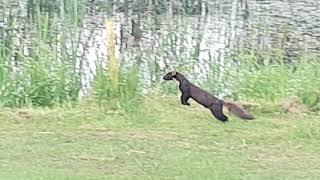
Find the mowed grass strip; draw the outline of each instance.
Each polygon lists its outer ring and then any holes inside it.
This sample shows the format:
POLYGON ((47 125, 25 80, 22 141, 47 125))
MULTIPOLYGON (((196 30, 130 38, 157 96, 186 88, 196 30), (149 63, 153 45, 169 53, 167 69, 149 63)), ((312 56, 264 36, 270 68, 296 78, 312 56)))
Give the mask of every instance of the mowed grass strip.
POLYGON ((143 112, 133 115, 110 111, 93 106, 81 106, 74 108, 0 110, 0 176, 6 179, 320 179, 320 147, 319 143, 320 133, 319 128, 320 124, 319 117, 315 115, 297 116, 282 114, 254 115, 258 118, 254 121, 246 122, 231 116, 229 123, 222 123, 214 119, 209 112, 192 102, 191 107, 180 106, 178 99, 170 98, 164 100, 153 98, 145 101, 143 112))

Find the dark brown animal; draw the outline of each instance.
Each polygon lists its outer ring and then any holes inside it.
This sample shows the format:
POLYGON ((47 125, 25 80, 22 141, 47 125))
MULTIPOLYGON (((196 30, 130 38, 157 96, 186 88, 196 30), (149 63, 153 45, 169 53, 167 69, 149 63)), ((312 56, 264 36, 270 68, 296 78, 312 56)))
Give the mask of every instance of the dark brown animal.
POLYGON ((223 122, 224 122, 228 121, 228 117, 223 114, 223 107, 227 107, 228 111, 240 118, 246 120, 250 120, 255 119, 248 111, 239 105, 234 102, 228 101, 223 101, 212 95, 206 91, 198 87, 187 80, 181 73, 174 71, 168 73, 162 78, 165 80, 177 80, 179 83, 179 88, 182 94, 180 99, 181 99, 181 104, 190 106, 190 103, 188 103, 188 99, 191 98, 206 108, 210 109, 211 113, 219 120, 223 122))
POLYGON ((179 83, 179 88, 182 94, 180 99, 181 99, 181 104, 190 106, 190 103, 188 103, 189 98, 191 98, 197 102, 198 103, 209 109, 214 116, 214 117, 223 122, 227 122, 228 121, 228 117, 223 114, 223 101, 212 95, 206 91, 198 87, 187 80, 181 73, 174 71, 173 71, 168 73, 162 78, 165 80, 172 80, 176 79, 179 83))

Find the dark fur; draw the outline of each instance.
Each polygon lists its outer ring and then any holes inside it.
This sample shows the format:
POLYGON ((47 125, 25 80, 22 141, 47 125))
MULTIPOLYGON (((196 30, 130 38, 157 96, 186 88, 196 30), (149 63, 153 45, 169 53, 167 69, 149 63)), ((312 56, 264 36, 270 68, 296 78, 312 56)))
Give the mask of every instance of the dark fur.
POLYGON ((181 73, 174 71, 166 74, 163 78, 165 80, 172 80, 176 79, 179 83, 179 88, 182 94, 180 99, 181 99, 181 104, 191 106, 188 102, 189 98, 191 98, 197 102, 198 103, 209 109, 214 116, 214 117, 223 122, 227 122, 228 121, 228 117, 223 114, 223 109, 222 111, 223 105, 223 101, 217 98, 206 91, 198 87, 187 80, 181 73))

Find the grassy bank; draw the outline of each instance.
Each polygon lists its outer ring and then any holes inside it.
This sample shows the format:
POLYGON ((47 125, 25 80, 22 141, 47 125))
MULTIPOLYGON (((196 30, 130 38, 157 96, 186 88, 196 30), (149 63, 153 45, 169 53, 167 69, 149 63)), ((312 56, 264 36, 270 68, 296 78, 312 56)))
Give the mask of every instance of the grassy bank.
POLYGON ((99 108, 91 104, 81 104, 77 108, 31 109, 2 109, 0 113, 1 128, 0 133, 0 176, 6 179, 57 179, 191 179, 319 179, 320 165, 319 144, 320 132, 318 128, 320 124, 319 117, 315 115, 295 116, 282 113, 276 114, 254 114, 258 117, 255 121, 245 122, 232 117, 229 123, 224 124, 214 119, 209 112, 192 102, 192 107, 185 107, 180 105, 177 97, 169 98, 164 97, 155 99, 146 98, 142 106, 147 107, 135 115, 125 116, 122 112, 99 108))
MULTIPOLYGON (((101 31, 100 22, 86 33, 85 28, 96 16, 89 10, 100 3, 73 0, 69 1, 56 0, 49 4, 44 1, 28 0, 28 15, 23 18, 17 15, 6 16, 3 31, 3 38, 0 44, 0 176, 7 179, 175 179, 318 179, 320 175, 319 115, 320 103, 320 58, 312 56, 306 53, 293 62, 286 60, 284 51, 280 49, 260 50, 246 49, 217 63, 211 63, 206 82, 198 82, 194 79, 198 74, 193 70, 199 59, 199 48, 195 48, 195 52, 189 51, 184 39, 185 30, 172 26, 167 36, 164 32, 163 42, 147 51, 130 49, 118 51, 118 28, 120 24, 110 15, 104 14, 108 19, 103 23, 107 48, 98 49, 107 53, 107 57, 97 55, 96 68, 85 71, 90 61, 87 57, 95 31, 101 31), (178 97, 163 97, 163 95, 177 95, 177 85, 172 82, 162 82, 161 78, 170 69, 162 70, 158 63, 172 53, 176 55, 175 60, 176 69, 187 76, 191 81, 216 95, 223 94, 225 90, 231 91, 222 97, 244 101, 262 102, 263 108, 254 110, 255 121, 245 122, 232 117, 229 123, 224 124, 214 119, 208 110, 200 107, 193 102, 191 108, 180 105, 178 97), (297 115, 285 113, 274 104, 289 97, 293 97, 302 103, 296 104, 286 103, 284 109, 297 115), (142 90, 158 91, 157 95, 152 98, 144 97, 142 90), (87 82, 91 88, 85 97, 78 97, 87 82), (91 82, 83 80, 87 75, 95 75, 91 82), (152 84, 146 86, 145 79, 152 79, 152 84), (133 66, 125 62, 138 62, 133 66), (92 98, 92 102, 80 99, 92 98), (116 53, 121 53, 120 57, 116 59, 116 53), (302 115, 308 110, 313 112, 302 115), (182 40, 174 41, 179 36, 182 40)), ((16 3, 8 1, 3 7, 11 12, 17 8, 16 3)), ((111 3, 102 3, 111 13, 115 6, 111 3)), ((196 43, 200 45, 205 39, 201 38, 196 43)), ((213 57, 207 62, 218 62, 213 57)))

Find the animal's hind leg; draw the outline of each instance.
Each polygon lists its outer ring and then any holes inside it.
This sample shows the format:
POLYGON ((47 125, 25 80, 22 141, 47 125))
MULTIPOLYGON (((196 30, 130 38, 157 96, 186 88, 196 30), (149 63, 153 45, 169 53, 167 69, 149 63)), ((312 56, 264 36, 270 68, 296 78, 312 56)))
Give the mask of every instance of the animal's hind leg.
POLYGON ((215 103, 211 106, 209 108, 211 112, 214 116, 214 117, 223 122, 224 122, 228 121, 228 117, 223 114, 223 105, 221 101, 218 102, 220 103, 215 103))
POLYGON ((190 106, 190 103, 188 103, 189 97, 190 96, 186 93, 184 93, 182 94, 180 100, 181 98, 181 102, 183 105, 187 105, 190 106))

